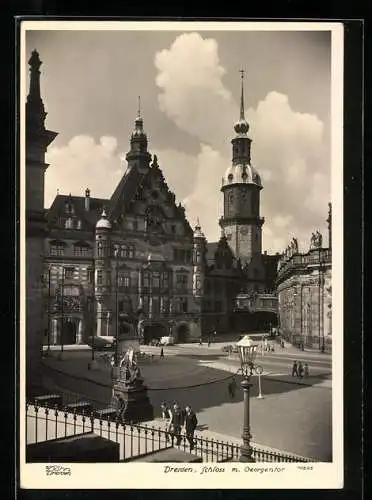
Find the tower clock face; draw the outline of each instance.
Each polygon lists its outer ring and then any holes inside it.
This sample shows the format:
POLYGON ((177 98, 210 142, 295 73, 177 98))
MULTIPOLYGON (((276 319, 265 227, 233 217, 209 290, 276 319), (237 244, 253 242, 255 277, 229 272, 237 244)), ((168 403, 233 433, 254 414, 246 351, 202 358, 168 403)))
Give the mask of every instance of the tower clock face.
POLYGON ((247 227, 243 227, 240 229, 240 233, 245 236, 248 234, 248 229, 247 227))

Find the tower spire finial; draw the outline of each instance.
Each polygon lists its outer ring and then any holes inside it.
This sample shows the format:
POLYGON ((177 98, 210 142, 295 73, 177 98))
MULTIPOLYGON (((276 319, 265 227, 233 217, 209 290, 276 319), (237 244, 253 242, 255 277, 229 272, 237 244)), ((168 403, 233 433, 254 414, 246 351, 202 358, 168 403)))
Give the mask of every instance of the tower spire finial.
POLYGON ((241 75, 241 91, 240 110, 240 120, 245 120, 244 111, 244 75, 245 71, 243 69, 239 70, 239 71, 241 75))
POLYGON ((40 84, 40 67, 42 63, 39 56, 39 53, 34 49, 28 62, 30 68, 30 72, 29 89, 28 100, 36 100, 41 101, 40 84))
POLYGON ((138 107, 137 116, 140 117, 141 117, 141 98, 142 97, 138 96, 138 107))

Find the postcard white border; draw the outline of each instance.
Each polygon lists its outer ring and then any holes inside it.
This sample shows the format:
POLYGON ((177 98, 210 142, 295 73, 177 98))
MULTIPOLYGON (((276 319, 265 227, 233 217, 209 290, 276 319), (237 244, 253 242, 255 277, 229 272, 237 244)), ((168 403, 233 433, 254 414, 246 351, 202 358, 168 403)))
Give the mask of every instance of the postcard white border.
POLYGON ((20 318, 20 482, 21 488, 56 489, 171 489, 283 489, 334 489, 343 487, 343 334, 343 116, 343 24, 334 22, 140 22, 118 21, 23 21, 21 25, 20 46, 20 166, 20 318), (24 101, 26 93, 25 54, 25 35, 27 30, 83 30, 90 31, 118 30, 167 31, 332 31, 331 158, 332 246, 338 250, 333 252, 332 273, 332 321, 333 343, 332 370, 333 463, 314 463, 312 471, 300 469, 301 464, 167 464, 176 467, 191 466, 195 472, 165 472, 166 464, 135 463, 101 464, 63 464, 71 468, 72 476, 46 476, 44 464, 25 464, 25 326, 25 174, 25 110, 24 101), (225 471, 200 474, 202 467, 225 469, 225 471), (257 468, 257 472, 244 472, 244 468, 252 465, 257 468), (240 473, 232 472, 232 467, 239 467, 240 473), (264 472, 266 467, 272 467, 274 472, 264 472))

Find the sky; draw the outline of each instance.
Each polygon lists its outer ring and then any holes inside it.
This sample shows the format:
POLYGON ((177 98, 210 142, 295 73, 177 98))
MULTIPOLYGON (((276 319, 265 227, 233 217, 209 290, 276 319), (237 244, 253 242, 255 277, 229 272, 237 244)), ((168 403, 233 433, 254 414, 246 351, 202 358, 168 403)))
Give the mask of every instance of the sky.
MULTIPOLYGON (((293 237, 297 237, 301 251, 307 251, 312 231, 321 230, 327 245, 326 222, 330 190, 331 34, 326 31, 52 31, 34 30, 26 33, 26 55, 37 49, 41 59, 41 91, 47 113, 46 127, 59 133, 48 149, 46 160, 50 165, 45 176, 45 206, 49 207, 57 193, 83 195, 88 186, 93 197, 110 198, 127 165, 120 157, 128 151, 140 94, 144 128, 148 136, 150 153, 156 155, 170 189, 175 193, 177 202, 184 204, 189 222, 193 227, 198 217, 208 241, 216 241, 221 236, 218 221, 223 212, 221 179, 231 162, 231 140, 234 135, 233 125, 239 117, 240 69, 245 69, 245 95, 246 117, 250 125, 249 135, 252 140, 252 163, 262 177, 261 216, 265 218, 263 229, 263 249, 271 253, 283 251, 293 237)), ((28 72, 26 60, 23 68, 28 72)))

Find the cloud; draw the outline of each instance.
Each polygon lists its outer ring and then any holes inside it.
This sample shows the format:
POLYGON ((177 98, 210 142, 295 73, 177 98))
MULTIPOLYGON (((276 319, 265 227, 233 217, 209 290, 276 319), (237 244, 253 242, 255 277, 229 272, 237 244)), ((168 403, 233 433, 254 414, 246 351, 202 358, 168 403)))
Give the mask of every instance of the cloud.
POLYGON ((80 135, 74 137, 64 146, 49 148, 45 159, 50 165, 46 172, 45 206, 50 206, 58 190, 62 193, 69 193, 82 196, 86 188, 90 188, 92 197, 105 197, 109 196, 119 181, 123 171, 117 150, 117 141, 115 137, 102 136, 97 144, 92 136, 80 135))
MULTIPOLYGON (((261 214, 266 220, 263 230, 263 245, 270 251, 282 251, 291 235, 295 235, 303 245, 307 245, 308 235, 315 229, 324 230, 327 213, 327 204, 330 198, 330 168, 328 148, 324 142, 324 124, 317 116, 295 110, 285 94, 272 90, 254 107, 249 108, 246 113, 250 126, 249 134, 252 139, 252 162, 261 174, 264 185, 261 197, 261 214)), ((192 219, 199 214, 204 223, 204 231, 210 241, 219 237, 218 218, 222 200, 220 189, 221 176, 231 162, 230 141, 233 135, 233 125, 238 117, 238 105, 223 81, 225 70, 219 59, 217 42, 210 38, 204 38, 197 32, 179 35, 170 47, 155 54, 155 65, 158 71, 156 81, 159 91, 159 107, 176 126, 201 140, 200 152, 197 158, 197 180, 192 191, 186 198, 187 212, 192 219)))
POLYGON ((225 143, 228 132, 236 115, 235 111, 236 105, 230 92, 224 85, 222 80, 225 70, 219 62, 217 41, 210 39, 203 39, 201 35, 197 33, 181 34, 169 48, 157 53, 155 57, 155 65, 158 71, 156 82, 161 91, 158 97, 160 109, 181 129, 198 138, 205 143, 215 146, 220 146, 225 143))
MULTIPOLYGON (((90 188, 92 197, 109 198, 112 194, 125 170, 127 164, 120 159, 126 154, 117 151, 117 138, 106 136, 100 138, 99 142, 95 142, 93 137, 85 135, 80 135, 72 138, 67 145, 58 147, 50 147, 46 156, 46 160, 50 165, 46 172, 45 206, 50 206, 58 189, 60 193, 69 193, 82 196, 86 188, 90 188)), ((175 193, 177 200, 181 201, 192 192, 197 181, 199 158, 173 149, 162 149, 154 147, 150 153, 158 155, 159 164, 169 188, 175 193)))

